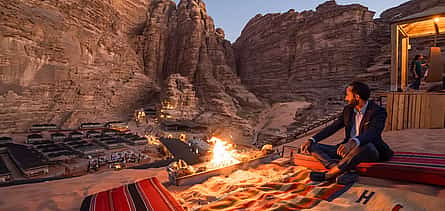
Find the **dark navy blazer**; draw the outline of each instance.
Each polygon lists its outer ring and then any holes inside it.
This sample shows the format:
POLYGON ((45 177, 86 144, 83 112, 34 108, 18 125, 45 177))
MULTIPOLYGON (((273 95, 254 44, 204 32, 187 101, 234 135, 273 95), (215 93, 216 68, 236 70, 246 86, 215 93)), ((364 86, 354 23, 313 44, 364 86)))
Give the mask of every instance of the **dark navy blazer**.
MULTIPOLYGON (((369 143, 374 144, 380 155, 380 161, 385 161, 390 159, 393 154, 393 152, 389 147, 383 140, 381 135, 385 127, 385 123, 387 115, 386 110, 376 104, 372 101, 369 101, 367 109, 363 118, 360 125, 360 129, 358 138, 360 142, 360 147, 369 143)), ((318 142, 332 135, 342 128, 345 128, 345 138, 341 144, 346 143, 350 138, 350 132, 353 124, 354 118, 354 107, 349 105, 344 108, 342 115, 331 124, 315 135, 313 137, 314 141, 318 142)))

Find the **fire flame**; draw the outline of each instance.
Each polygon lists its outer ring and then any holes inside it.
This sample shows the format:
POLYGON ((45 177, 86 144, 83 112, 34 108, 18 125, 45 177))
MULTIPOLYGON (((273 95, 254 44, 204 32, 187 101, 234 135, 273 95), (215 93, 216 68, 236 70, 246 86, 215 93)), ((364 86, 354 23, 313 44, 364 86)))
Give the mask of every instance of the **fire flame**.
POLYGON ((231 145, 220 139, 215 137, 212 137, 209 141, 210 143, 214 143, 212 160, 210 162, 208 166, 208 168, 220 168, 231 165, 235 164, 240 163, 240 161, 233 157, 237 155, 237 151, 233 149, 231 145))

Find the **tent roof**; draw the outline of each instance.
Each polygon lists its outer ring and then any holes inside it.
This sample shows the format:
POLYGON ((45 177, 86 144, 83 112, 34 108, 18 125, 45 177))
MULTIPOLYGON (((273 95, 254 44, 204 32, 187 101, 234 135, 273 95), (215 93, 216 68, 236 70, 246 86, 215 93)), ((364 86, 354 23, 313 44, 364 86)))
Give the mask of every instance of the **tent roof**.
POLYGON ((437 24, 439 34, 445 33, 445 6, 441 6, 437 7, 431 8, 422 12, 416 13, 411 15, 394 21, 393 24, 398 24, 408 37, 416 37, 431 36, 436 34, 436 26, 437 24))
POLYGON ((430 19, 431 17, 438 16, 445 16, 445 6, 437 6, 439 7, 434 7, 426 10, 422 12, 416 13, 409 16, 404 17, 399 19, 394 20, 393 23, 394 23, 415 22, 423 19, 430 19))

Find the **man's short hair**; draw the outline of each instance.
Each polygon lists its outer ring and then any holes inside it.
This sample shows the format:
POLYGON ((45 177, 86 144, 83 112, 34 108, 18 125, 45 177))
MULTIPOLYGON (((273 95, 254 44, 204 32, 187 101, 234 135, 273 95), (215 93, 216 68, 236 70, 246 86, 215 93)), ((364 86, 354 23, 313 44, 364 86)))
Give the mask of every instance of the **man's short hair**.
POLYGON ((368 100, 370 96, 371 92, 371 91, 368 85, 362 82, 356 81, 353 82, 348 85, 351 87, 352 87, 352 93, 359 95, 361 99, 366 100, 368 100))

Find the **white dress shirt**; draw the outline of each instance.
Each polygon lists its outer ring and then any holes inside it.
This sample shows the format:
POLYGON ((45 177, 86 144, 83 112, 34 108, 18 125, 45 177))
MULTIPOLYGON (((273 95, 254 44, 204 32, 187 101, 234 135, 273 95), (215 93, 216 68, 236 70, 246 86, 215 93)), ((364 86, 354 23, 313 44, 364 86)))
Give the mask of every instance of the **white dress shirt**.
POLYGON ((358 138, 360 132, 360 128, 362 120, 365 114, 366 110, 368 106, 368 101, 366 101, 366 104, 359 110, 358 111, 355 107, 354 110, 354 122, 353 120, 351 127, 350 136, 355 142, 356 140, 357 145, 360 145, 360 141, 358 138))

